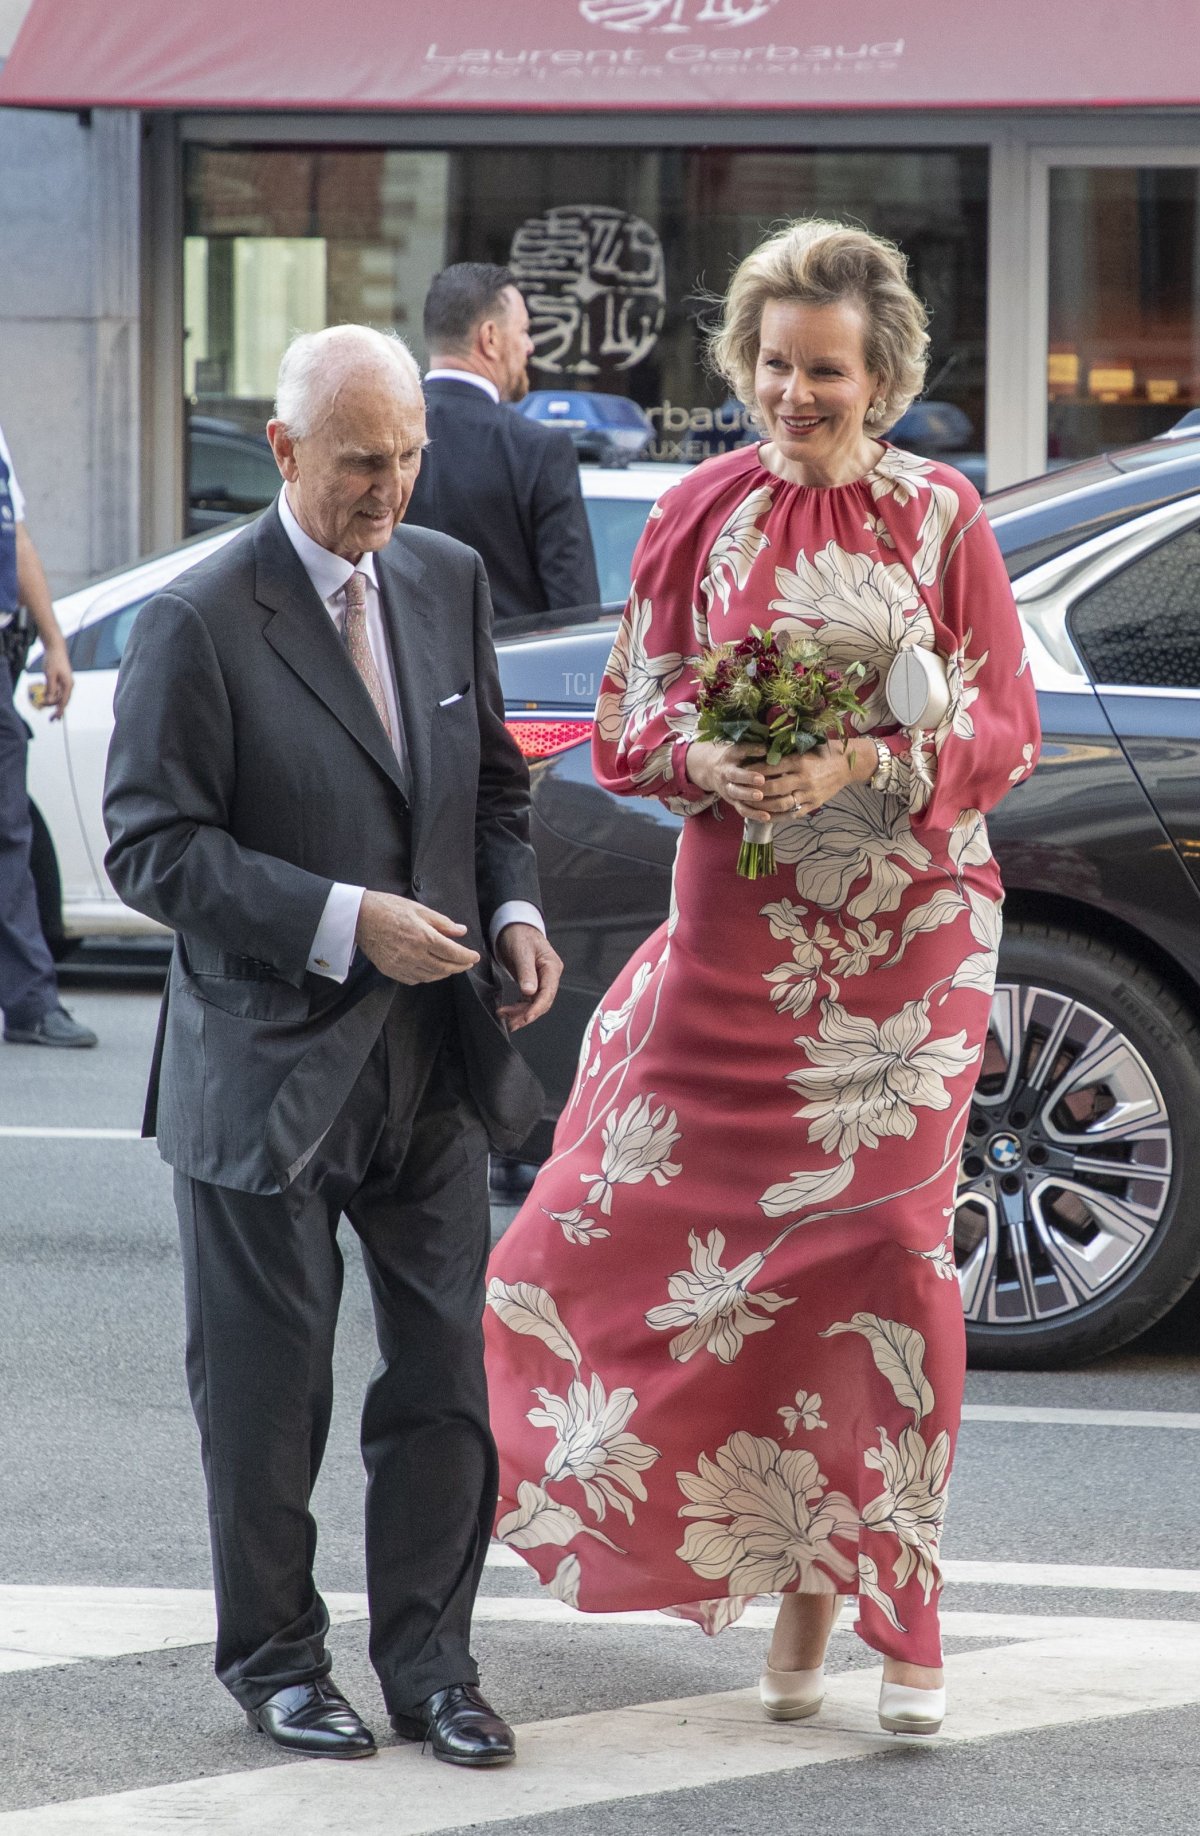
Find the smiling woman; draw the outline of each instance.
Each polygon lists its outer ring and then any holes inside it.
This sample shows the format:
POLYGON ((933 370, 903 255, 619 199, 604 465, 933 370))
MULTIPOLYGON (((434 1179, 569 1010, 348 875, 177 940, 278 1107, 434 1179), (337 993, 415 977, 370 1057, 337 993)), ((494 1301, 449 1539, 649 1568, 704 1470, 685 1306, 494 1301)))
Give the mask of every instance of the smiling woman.
POLYGON ((709 460, 661 498, 634 557, 632 593, 601 684, 592 748, 597 781, 614 794, 659 797, 684 818, 669 918, 616 978, 590 1025, 550 1156, 492 1262, 491 1375, 505 1526, 545 1580, 586 1611, 663 1606, 719 1631, 761 1590, 784 1591, 763 1689, 764 1711, 779 1719, 816 1712, 834 1595, 858 1594, 858 1633, 885 1658, 884 1728, 930 1734, 942 1721, 938 1554, 962 1390, 964 1325, 947 1242, 958 1160, 987 1036, 1001 889, 982 814, 1034 767, 1038 719, 1011 590, 975 491, 959 474, 878 440, 919 388, 926 354, 924 315, 895 248, 858 230, 802 221, 751 254, 736 273, 714 351, 719 367, 766 424, 766 444, 709 460), (853 705, 831 743, 771 765, 750 745, 697 741, 696 650, 744 654, 751 635, 771 627, 802 631, 838 670, 856 669, 853 705), (544 1441, 548 1427, 594 1442, 617 1394, 640 1461, 627 1497, 582 1501, 599 1521, 615 1503, 626 1523, 532 1538, 523 1498, 579 1506, 581 1474, 544 1441), (897 730, 882 691, 896 654, 917 647, 942 656, 952 702, 935 729, 897 730), (725 809, 774 820, 779 892, 736 874, 738 832, 725 809))

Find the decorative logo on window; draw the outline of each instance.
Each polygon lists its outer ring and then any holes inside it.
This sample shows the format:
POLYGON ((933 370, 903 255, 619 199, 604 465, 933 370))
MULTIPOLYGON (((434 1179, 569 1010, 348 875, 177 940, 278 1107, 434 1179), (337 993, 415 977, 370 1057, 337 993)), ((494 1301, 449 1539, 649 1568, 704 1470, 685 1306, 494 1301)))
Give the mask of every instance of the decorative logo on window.
POLYGON ((579 0, 580 13, 588 23, 626 32, 688 33, 695 25, 727 29, 752 24, 765 16, 774 8, 778 0, 579 0))
POLYGON ((643 219, 613 208, 597 206, 558 206, 521 224, 511 244, 510 265, 527 303, 534 350, 531 363, 551 375, 592 376, 631 369, 653 350, 662 327, 666 299, 663 248, 654 230, 643 219))

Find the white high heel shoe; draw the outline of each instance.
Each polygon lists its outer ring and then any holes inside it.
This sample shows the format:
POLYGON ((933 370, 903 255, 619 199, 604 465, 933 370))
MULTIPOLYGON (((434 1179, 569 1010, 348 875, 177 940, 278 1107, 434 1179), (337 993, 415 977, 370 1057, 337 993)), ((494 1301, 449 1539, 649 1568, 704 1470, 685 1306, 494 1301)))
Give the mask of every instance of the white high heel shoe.
POLYGON ((924 1689, 884 1681, 881 1685, 878 1711, 880 1724, 884 1731, 917 1736, 932 1736, 940 1731, 946 1712, 946 1688, 924 1689))
MULTIPOLYGON (((766 1664, 759 1681, 760 1702, 767 1717, 776 1721, 789 1721, 803 1719, 813 1715, 819 1710, 825 1695, 824 1663, 815 1669, 793 1670, 775 1670, 766 1664)), ((841 1610, 843 1597, 839 1596, 829 1627, 832 1634, 841 1610)))

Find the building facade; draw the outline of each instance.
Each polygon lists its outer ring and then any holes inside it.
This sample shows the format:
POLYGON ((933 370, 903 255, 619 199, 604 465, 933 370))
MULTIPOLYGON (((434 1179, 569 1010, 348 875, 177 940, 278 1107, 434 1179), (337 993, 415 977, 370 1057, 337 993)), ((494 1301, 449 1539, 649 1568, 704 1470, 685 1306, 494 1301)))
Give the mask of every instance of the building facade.
MULTIPOLYGON (((552 0, 574 32, 536 41, 500 7, 472 40, 417 23, 390 89, 411 91, 408 107, 373 91, 346 107, 332 69, 328 96, 311 96, 317 76, 293 73, 282 100, 259 66, 239 82, 210 46, 209 66, 136 96, 99 71, 51 97, 57 112, 0 108, 0 410, 31 498, 30 516, 60 587, 179 538, 204 465, 204 430, 262 427, 280 351, 293 332, 350 319, 398 329, 423 359, 419 314, 428 279, 449 261, 509 262, 520 276, 534 322, 533 387, 624 393, 650 414, 657 458, 700 458, 742 436, 745 420, 702 364, 703 328, 734 264, 771 225, 801 214, 852 219, 899 241, 933 317, 925 443, 995 488, 1059 463, 1163 432, 1200 401, 1200 105, 1197 72, 1184 70, 1171 100, 1045 100, 1064 88, 1052 71, 1001 104, 987 83, 1017 86, 1013 74, 925 76, 926 102, 907 62, 913 46, 869 4, 871 32, 817 44, 795 30, 803 0, 552 0), (589 107, 572 107, 571 76, 588 87, 589 107)), ((1179 60, 1196 59, 1190 35, 1180 34, 1179 60)), ((62 13, 79 0, 35 0, 62 13)))

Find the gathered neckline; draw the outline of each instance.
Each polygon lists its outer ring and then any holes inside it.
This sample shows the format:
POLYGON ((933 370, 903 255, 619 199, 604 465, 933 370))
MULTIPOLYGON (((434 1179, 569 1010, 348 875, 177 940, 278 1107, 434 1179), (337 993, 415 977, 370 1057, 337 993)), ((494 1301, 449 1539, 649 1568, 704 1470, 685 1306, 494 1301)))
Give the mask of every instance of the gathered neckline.
POLYGON ((753 449, 753 464, 767 478, 794 491, 805 491, 825 493, 854 490, 867 483, 879 472, 889 455, 900 451, 886 440, 880 440, 883 452, 870 468, 856 478, 837 485, 825 485, 805 484, 785 477, 775 472, 764 464, 761 457, 762 442, 753 449))

